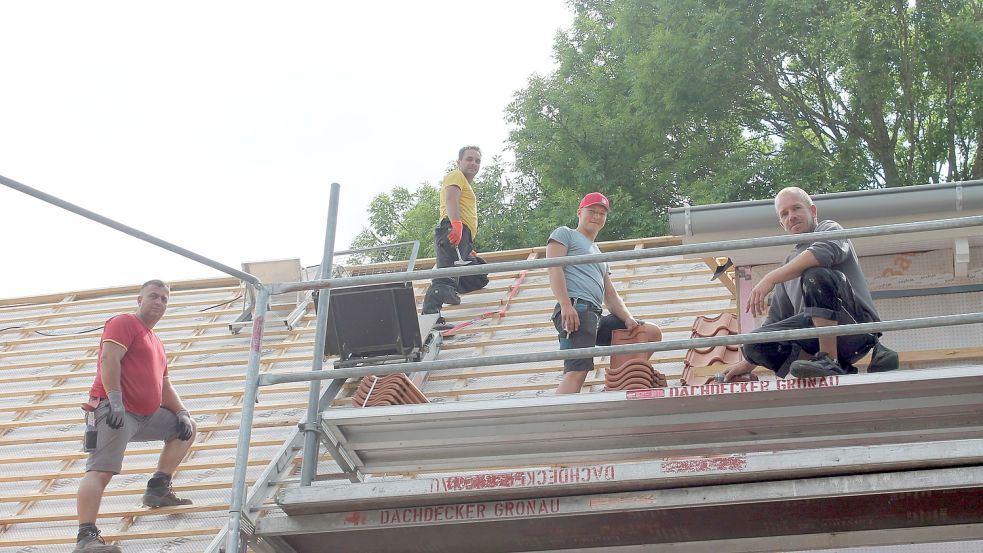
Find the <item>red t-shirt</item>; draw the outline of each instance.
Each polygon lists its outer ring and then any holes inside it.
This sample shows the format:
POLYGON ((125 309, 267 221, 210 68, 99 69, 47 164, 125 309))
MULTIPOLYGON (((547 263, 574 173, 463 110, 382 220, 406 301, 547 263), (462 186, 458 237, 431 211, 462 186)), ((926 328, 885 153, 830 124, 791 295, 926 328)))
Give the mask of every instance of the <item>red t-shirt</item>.
POLYGON ((146 327, 138 317, 132 314, 122 314, 108 320, 103 331, 99 347, 99 358, 96 377, 90 392, 90 396, 104 399, 109 398, 102 384, 101 367, 101 355, 104 343, 109 340, 123 347, 127 350, 121 361, 121 385, 125 409, 135 414, 144 416, 152 414, 161 406, 163 378, 168 374, 166 356, 163 345, 152 329, 146 327))

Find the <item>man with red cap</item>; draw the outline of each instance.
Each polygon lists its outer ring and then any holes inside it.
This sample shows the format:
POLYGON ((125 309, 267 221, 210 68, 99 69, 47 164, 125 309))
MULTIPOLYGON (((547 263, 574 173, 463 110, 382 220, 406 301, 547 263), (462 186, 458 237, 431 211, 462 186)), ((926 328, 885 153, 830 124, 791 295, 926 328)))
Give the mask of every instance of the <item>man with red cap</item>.
MULTIPOLYGON (((640 323, 634 319, 612 283, 607 263, 584 263, 548 269, 550 287, 557 301, 552 318, 559 337, 561 349, 585 348, 610 345, 612 329, 632 329, 640 323), (602 317, 602 304, 607 307, 610 313, 602 317)), ((607 197, 597 191, 585 195, 577 209, 578 223, 575 230, 562 225, 551 233, 546 250, 547 258, 601 253, 594 241, 605 223, 610 210, 610 203, 607 197)), ((593 358, 564 360, 564 375, 557 389, 558 394, 579 393, 588 374, 594 367, 593 358)))

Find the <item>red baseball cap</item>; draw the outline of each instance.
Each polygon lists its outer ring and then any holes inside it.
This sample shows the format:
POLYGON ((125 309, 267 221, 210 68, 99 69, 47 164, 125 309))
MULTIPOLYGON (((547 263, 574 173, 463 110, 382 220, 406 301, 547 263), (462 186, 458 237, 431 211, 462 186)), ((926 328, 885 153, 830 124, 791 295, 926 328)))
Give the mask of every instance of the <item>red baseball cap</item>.
POLYGON ((597 204, 603 205, 609 212, 611 210, 610 203, 607 197, 598 191, 586 194, 579 205, 578 209, 591 206, 597 204))

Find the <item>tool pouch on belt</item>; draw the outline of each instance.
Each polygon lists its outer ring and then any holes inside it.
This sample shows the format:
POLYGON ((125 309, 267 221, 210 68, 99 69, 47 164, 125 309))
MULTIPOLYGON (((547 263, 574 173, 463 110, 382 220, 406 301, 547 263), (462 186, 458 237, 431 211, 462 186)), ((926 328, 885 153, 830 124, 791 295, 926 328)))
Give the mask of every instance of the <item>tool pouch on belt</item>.
POLYGON ((90 397, 88 402, 80 404, 84 412, 85 428, 83 443, 83 452, 93 452, 96 448, 98 435, 96 425, 96 418, 95 411, 101 400, 97 398, 90 397))
MULTIPOLYGON (((477 275, 470 275, 460 277, 458 285, 458 292, 464 294, 482 289, 488 285, 489 279, 487 274, 481 274, 477 275)), ((472 264, 486 264, 486 261, 476 255, 464 259, 472 264)))

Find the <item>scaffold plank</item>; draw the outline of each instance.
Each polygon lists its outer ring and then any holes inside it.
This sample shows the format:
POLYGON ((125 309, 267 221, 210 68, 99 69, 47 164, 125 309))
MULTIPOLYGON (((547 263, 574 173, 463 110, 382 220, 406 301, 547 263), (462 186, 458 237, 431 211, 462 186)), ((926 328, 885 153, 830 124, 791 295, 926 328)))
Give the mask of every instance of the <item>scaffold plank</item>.
POLYGON ((277 502, 285 513, 294 515, 481 501, 500 498, 522 499, 717 484, 867 473, 894 470, 935 468, 983 464, 983 438, 912 444, 897 444, 828 449, 671 458, 639 463, 619 463, 534 467, 515 470, 442 474, 424 478, 378 481, 356 484, 327 483, 313 486, 285 488, 278 494, 277 502))
POLYGON ((677 456, 706 455, 975 438, 983 437, 983 366, 965 367, 817 378, 669 387, 660 389, 559 396, 356 409, 331 409, 321 413, 321 429, 354 461, 361 472, 428 472, 568 463, 598 463, 641 460, 677 456))
POLYGON ((573 496, 518 499, 292 516, 271 516, 258 521, 257 535, 282 537, 299 553, 322 551, 326 544, 343 551, 376 551, 383 542, 391 552, 467 551, 477 553, 561 550, 592 547, 601 550, 645 544, 652 550, 659 546, 701 545, 718 544, 716 551, 735 550, 727 546, 735 540, 782 538, 785 550, 799 549, 799 539, 832 538, 842 545, 870 544, 870 531, 880 531, 886 536, 880 544, 894 543, 890 530, 928 531, 938 540, 983 538, 983 466, 892 472, 573 496), (943 532, 946 525, 952 528, 952 533, 943 532))

